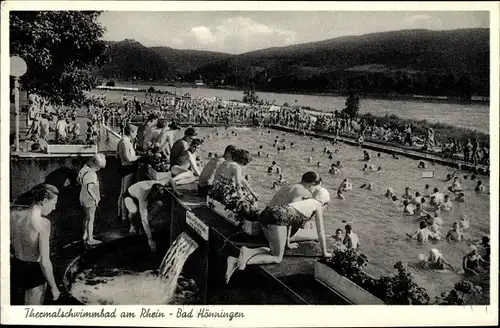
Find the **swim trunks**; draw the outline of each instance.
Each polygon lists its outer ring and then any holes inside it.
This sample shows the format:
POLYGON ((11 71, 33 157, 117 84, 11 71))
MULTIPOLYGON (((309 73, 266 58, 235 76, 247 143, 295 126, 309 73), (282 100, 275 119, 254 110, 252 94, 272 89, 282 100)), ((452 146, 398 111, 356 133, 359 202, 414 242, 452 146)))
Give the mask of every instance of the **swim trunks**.
POLYGON ((286 205, 278 206, 266 207, 261 214, 259 219, 262 224, 266 226, 268 225, 289 226, 297 226, 303 228, 305 223, 307 222, 309 218, 305 218, 303 214, 299 212, 296 208, 286 205))
POLYGON ((37 287, 46 283, 46 279, 43 273, 39 262, 32 262, 22 261, 15 258, 11 258, 11 283, 14 287, 28 290, 37 287))
POLYGON ((212 187, 211 185, 203 186, 198 185, 198 196, 204 198, 208 196, 208 194, 212 187))

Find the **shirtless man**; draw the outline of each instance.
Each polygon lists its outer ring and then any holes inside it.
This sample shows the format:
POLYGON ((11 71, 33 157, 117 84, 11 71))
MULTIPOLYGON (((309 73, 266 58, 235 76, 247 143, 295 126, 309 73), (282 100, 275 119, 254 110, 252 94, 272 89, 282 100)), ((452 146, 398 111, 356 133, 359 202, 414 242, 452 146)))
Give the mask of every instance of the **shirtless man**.
POLYGON ((242 188, 244 188, 257 200, 259 199, 258 195, 254 192, 250 185, 248 181, 244 179, 243 169, 242 167, 246 166, 251 160, 249 151, 242 149, 236 149, 232 154, 232 158, 222 163, 218 168, 215 173, 215 177, 214 181, 219 181, 225 179, 230 181, 234 181, 238 190, 239 195, 243 196, 242 188))
POLYGON ((432 232, 427 228, 427 224, 425 221, 421 221, 419 225, 419 229, 412 235, 413 234, 408 234, 406 235, 412 239, 416 239, 420 243, 427 243, 429 238, 433 236, 432 232))
POLYGON ((222 157, 216 157, 210 160, 205 166, 202 171, 198 180, 198 195, 201 197, 206 197, 210 190, 214 180, 216 171, 221 164, 226 161, 231 161, 233 152, 236 148, 232 145, 230 145, 225 148, 224 153, 222 157))
POLYGON ((345 237, 343 241, 343 243, 346 247, 348 249, 353 249, 355 250, 359 248, 360 244, 358 235, 352 231, 352 226, 348 224, 345 227, 345 237))
MULTIPOLYGON (((281 188, 274 196, 268 205, 270 207, 290 204, 294 199, 302 197, 303 199, 312 198, 312 193, 317 186, 321 184, 321 179, 317 173, 312 171, 308 171, 301 177, 301 182, 296 184, 289 184, 281 188)), ((304 227, 304 229, 300 229, 298 226, 292 225, 289 232, 290 238, 287 244, 288 249, 292 242, 318 240, 318 236, 316 231, 316 227, 314 222, 309 221, 304 227)))
POLYGON ((50 257, 50 238, 51 224, 49 220, 45 217, 55 209, 57 202, 59 191, 53 185, 40 185, 34 192, 32 205, 26 210, 14 213, 11 213, 10 226, 11 258, 11 283, 14 288, 24 290, 24 305, 42 305, 45 297, 47 282, 49 286, 54 300, 58 299, 60 293, 54 278, 53 269, 50 257))
POLYGON ((160 201, 164 198, 165 192, 164 186, 168 185, 173 191, 174 195, 179 196, 173 179, 169 178, 160 181, 158 180, 147 180, 138 182, 129 187, 125 196, 124 194, 124 202, 129 214, 130 225, 130 229, 129 233, 136 234, 139 230, 133 219, 135 215, 139 214, 143 229, 147 237, 149 245, 153 253, 156 249, 156 246, 152 238, 151 230, 149 224, 149 217, 148 208, 154 212, 156 212, 164 204, 160 201))
POLYGON ((449 230, 446 236, 446 239, 452 241, 456 242, 460 242, 462 240, 463 236, 462 232, 460 229, 459 224, 458 222, 454 222, 452 227, 453 228, 449 230))

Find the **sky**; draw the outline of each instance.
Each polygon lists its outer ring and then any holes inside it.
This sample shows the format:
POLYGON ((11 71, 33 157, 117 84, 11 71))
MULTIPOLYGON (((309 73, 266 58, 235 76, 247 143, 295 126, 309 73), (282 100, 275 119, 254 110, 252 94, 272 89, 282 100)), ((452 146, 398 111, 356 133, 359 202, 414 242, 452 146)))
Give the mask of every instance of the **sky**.
POLYGON ((303 11, 269 11, 265 12, 239 11, 186 12, 146 12, 108 11, 101 14, 100 21, 107 30, 104 36, 104 40, 117 41, 132 38, 146 46, 166 46, 178 49, 193 49, 238 54, 254 50, 329 39, 337 37, 406 29, 446 30, 464 28, 489 27, 489 19, 488 12, 472 11, 453 12, 447 11, 432 11, 410 12, 393 11, 389 12, 303 11))

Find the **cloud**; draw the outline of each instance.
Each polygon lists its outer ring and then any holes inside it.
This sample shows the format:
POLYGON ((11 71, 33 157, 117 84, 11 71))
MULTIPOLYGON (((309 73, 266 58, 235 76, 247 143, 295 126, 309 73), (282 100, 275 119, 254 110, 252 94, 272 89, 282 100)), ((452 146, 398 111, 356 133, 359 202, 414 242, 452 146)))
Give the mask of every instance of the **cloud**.
POLYGON ((172 40, 172 43, 175 45, 180 46, 178 45, 182 45, 184 44, 184 40, 178 37, 174 37, 172 40))
POLYGON ((234 53, 240 53, 261 48, 290 45, 296 41, 297 33, 290 30, 283 30, 276 26, 270 26, 245 17, 240 16, 229 18, 224 20, 218 25, 211 28, 204 26, 196 26, 191 29, 191 35, 203 48, 216 51, 222 51, 234 53))

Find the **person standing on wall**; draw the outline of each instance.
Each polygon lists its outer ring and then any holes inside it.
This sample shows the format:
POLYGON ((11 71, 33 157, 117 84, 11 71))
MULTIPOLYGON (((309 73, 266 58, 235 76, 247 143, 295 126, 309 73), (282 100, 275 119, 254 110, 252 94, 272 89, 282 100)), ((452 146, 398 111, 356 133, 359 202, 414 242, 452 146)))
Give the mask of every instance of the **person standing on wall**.
POLYGON ((78 175, 77 180, 81 186, 80 199, 80 203, 84 208, 85 212, 83 240, 86 245, 93 246, 101 243, 101 241, 94 239, 93 232, 95 215, 100 199, 100 195, 99 180, 97 175, 97 171, 105 167, 106 163, 105 155, 98 153, 92 157, 88 164, 84 165, 78 175))
POLYGON ((120 170, 121 182, 121 187, 120 196, 118 202, 118 216, 121 216, 122 221, 124 222, 128 220, 123 196, 134 182, 134 178, 136 174, 139 156, 137 156, 133 145, 137 134, 137 127, 128 123, 124 128, 124 134, 117 146, 117 156, 121 164, 120 170))
POLYGON ((56 208, 59 192, 57 188, 52 185, 45 184, 36 188, 33 195, 33 199, 32 203, 27 210, 11 213, 10 222, 10 232, 11 254, 10 262, 11 292, 18 290, 24 291, 24 305, 42 305, 45 298, 46 288, 48 283, 54 300, 58 299, 60 292, 54 278, 53 269, 50 257, 50 244, 51 222, 45 217, 56 208))

